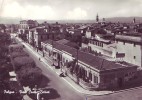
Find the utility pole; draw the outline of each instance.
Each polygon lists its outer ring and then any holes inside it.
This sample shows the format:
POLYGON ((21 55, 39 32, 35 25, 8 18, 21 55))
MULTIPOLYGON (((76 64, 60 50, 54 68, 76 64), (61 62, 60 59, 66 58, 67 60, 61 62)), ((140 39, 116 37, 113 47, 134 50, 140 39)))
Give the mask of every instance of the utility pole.
MULTIPOLYGON (((78 52, 79 48, 78 45, 76 49, 77 51, 77 66, 75 67, 79 67, 78 64, 78 52)), ((77 82, 79 85, 79 75, 78 70, 76 74, 77 76, 77 82)), ((78 69, 79 71, 79 68, 78 69)))
POLYGON ((54 47, 53 38, 53 32, 52 34, 52 66, 54 66, 54 60, 53 51, 54 47))

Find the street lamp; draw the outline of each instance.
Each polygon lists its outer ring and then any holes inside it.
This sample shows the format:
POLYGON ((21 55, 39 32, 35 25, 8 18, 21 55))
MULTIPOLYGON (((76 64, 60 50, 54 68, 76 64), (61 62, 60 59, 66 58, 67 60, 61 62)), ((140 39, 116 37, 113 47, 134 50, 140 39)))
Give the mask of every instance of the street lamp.
MULTIPOLYGON (((79 67, 78 64, 78 52, 79 48, 78 45, 76 49, 77 51, 77 66, 75 67, 79 67)), ((77 84, 79 84, 79 75, 78 74, 80 73, 76 72, 77 80, 77 84)))
POLYGON ((53 52, 54 46, 53 48, 54 43, 53 42, 53 32, 52 34, 52 66, 54 66, 54 61, 53 52))
POLYGON ((44 50, 42 50, 43 52, 43 58, 44 56, 44 50))
POLYGON ((63 68, 62 64, 63 66, 62 61, 62 54, 61 52, 60 60, 60 64, 59 64, 61 71, 62 72, 63 72, 62 68, 63 68))

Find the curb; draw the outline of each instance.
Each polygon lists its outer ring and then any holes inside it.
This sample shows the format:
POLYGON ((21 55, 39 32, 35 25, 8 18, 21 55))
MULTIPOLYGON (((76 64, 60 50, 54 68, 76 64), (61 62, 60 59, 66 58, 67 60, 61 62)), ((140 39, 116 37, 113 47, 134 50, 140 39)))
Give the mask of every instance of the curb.
MULTIPOLYGON (((63 77, 61 78, 67 83, 75 90, 80 93, 92 96, 100 96, 112 94, 117 92, 119 91, 114 92, 116 91, 110 93, 98 94, 94 94, 96 93, 92 94, 86 93, 82 91, 78 91, 80 90, 75 87, 68 81, 63 77)), ((22 41, 21 39, 17 38, 19 41, 23 43, 21 44, 25 45, 25 46, 28 50, 32 51, 32 52, 36 57, 40 57, 41 55, 37 53, 37 52, 32 49, 28 43, 26 43, 22 42, 22 41)), ((45 58, 41 58, 41 60, 44 64, 48 66, 48 68, 49 68, 53 71, 59 76, 59 73, 58 72, 54 70, 54 68, 50 67, 52 66, 45 62, 46 59, 45 58)))

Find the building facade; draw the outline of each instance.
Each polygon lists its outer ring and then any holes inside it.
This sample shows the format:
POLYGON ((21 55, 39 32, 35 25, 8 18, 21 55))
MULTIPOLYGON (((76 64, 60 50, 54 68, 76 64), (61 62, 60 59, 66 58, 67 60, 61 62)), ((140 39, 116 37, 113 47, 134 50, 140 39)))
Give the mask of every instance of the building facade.
POLYGON ((141 47, 142 40, 140 36, 135 37, 135 36, 118 35, 116 35, 117 52, 120 53, 124 53, 125 55, 123 58, 124 61, 134 64, 141 67, 142 65, 142 45, 141 47))
POLYGON ((92 90, 97 89, 99 90, 104 89, 117 88, 125 86, 133 82, 133 81, 137 75, 136 70, 137 70, 137 66, 131 64, 125 63, 121 63, 109 61, 104 59, 75 49, 62 44, 60 44, 54 41, 50 40, 41 43, 43 50, 44 56, 46 56, 52 59, 54 59, 54 61, 58 62, 58 65, 62 72, 73 80, 81 86, 86 89, 92 90))
POLYGON ((28 40, 28 42, 34 46, 35 47, 39 49, 41 48, 41 41, 46 41, 49 37, 49 33, 50 35, 49 30, 49 29, 45 27, 37 27, 29 29, 28 40))
POLYGON ((101 55, 103 55, 114 58, 115 60, 116 56, 116 44, 111 42, 110 40, 102 40, 104 39, 100 40, 94 39, 90 39, 88 45, 89 48, 93 51, 100 54, 101 55))
POLYGON ((22 34, 28 34, 24 31, 31 29, 29 28, 37 27, 38 26, 38 22, 35 20, 21 20, 19 26, 19 32, 17 33, 22 34))

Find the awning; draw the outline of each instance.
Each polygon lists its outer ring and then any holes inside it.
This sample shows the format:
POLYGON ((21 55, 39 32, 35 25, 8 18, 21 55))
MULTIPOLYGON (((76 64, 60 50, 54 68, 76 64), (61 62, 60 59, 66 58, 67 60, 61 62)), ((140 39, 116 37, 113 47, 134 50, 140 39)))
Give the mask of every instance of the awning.
POLYGON ((52 50, 52 47, 48 45, 46 45, 46 47, 48 50, 52 50))
POLYGON ((63 57, 67 59, 72 61, 73 59, 73 57, 64 53, 63 52, 62 57, 63 57))

